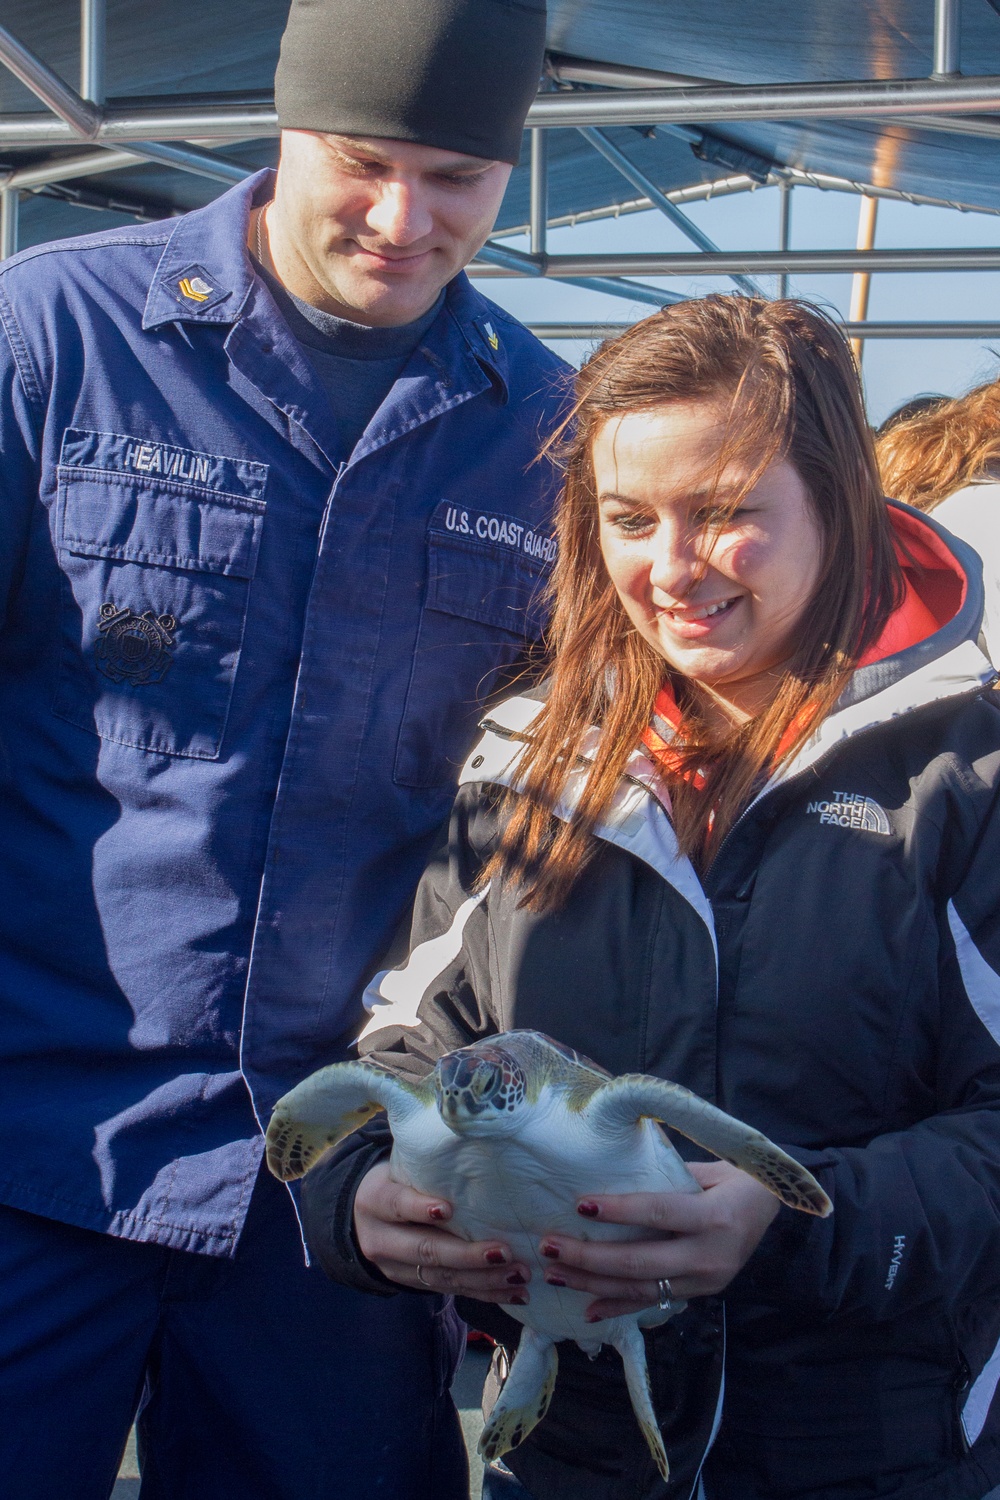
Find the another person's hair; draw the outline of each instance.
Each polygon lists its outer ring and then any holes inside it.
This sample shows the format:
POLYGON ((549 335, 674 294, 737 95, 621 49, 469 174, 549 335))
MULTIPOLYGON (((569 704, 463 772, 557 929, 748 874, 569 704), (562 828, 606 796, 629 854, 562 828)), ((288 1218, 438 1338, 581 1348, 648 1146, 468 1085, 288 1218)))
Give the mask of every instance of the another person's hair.
POLYGON ((879 431, 876 447, 885 494, 928 512, 954 492, 974 482, 1000 477, 1000 380, 978 386, 963 397, 951 399, 944 398, 931 407, 915 413, 879 431))
POLYGON ((891 412, 876 429, 876 441, 900 424, 934 409, 947 402, 949 398, 939 393, 922 393, 903 402, 891 412))
POLYGON ((520 769, 521 795, 508 799, 504 832, 485 877, 516 880, 523 904, 537 910, 562 903, 594 848, 590 835, 615 794, 627 762, 650 722, 656 695, 669 673, 685 720, 685 736, 670 783, 673 821, 681 848, 704 869, 777 758, 794 750, 834 705, 859 657, 875 641, 901 596, 902 586, 855 367, 842 333, 816 309, 797 302, 715 295, 670 306, 600 347, 577 376, 575 407, 560 435, 566 476, 556 524, 559 546, 552 587, 554 608, 549 640, 554 656, 548 700, 534 722, 520 769), (713 469, 716 485, 734 459, 745 467, 741 493, 726 501, 727 516, 773 461, 790 460, 806 487, 823 535, 823 557, 814 597, 804 616, 795 652, 771 706, 744 725, 719 734, 699 716, 697 688, 675 672, 630 623, 602 560, 592 452, 596 433, 607 420, 677 402, 716 402, 725 418, 727 436, 713 469), (594 757, 573 817, 568 823, 549 816, 585 752, 594 757), (586 743, 592 725, 602 730, 595 747, 586 743))

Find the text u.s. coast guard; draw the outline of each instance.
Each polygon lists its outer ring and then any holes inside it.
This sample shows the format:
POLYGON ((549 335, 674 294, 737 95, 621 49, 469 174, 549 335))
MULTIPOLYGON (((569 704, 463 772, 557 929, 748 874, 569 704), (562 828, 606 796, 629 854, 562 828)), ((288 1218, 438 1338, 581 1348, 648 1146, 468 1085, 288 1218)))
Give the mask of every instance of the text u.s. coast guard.
POLYGON ((501 515, 471 511, 445 501, 439 508, 436 518, 447 532, 507 547, 533 559, 547 563, 554 562, 557 550, 557 543, 555 537, 543 535, 513 518, 501 515))

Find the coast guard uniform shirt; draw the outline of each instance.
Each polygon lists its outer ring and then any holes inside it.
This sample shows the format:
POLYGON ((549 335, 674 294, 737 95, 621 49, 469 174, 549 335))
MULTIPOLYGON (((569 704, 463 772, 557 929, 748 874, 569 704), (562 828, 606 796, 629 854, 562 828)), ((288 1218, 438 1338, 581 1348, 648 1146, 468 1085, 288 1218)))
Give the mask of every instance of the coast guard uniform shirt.
POLYGON ((553 559, 553 472, 533 459, 565 403, 565 366, 460 277, 344 464, 327 392, 244 250, 250 208, 270 197, 273 174, 261 174, 186 218, 35 248, 0 269, 0 784, 4 853, 0 868, 0 1202, 80 1226, 211 1255, 233 1254, 261 1156, 260 1128, 278 1095, 315 1068, 343 1057, 359 1025, 359 996, 407 903, 452 795, 456 770, 473 739, 481 700, 541 631, 540 589, 553 559))

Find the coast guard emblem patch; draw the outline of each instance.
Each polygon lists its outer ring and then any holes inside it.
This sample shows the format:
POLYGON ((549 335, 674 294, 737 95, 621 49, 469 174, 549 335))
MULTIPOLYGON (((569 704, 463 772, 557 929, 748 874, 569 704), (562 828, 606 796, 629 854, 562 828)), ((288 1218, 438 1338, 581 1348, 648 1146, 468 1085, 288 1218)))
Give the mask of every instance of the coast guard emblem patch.
POLYGON ((171 665, 176 625, 175 618, 167 613, 156 617, 151 610, 137 616, 132 610, 106 603, 101 606, 95 655, 98 671, 115 683, 128 682, 137 686, 160 681, 171 665))

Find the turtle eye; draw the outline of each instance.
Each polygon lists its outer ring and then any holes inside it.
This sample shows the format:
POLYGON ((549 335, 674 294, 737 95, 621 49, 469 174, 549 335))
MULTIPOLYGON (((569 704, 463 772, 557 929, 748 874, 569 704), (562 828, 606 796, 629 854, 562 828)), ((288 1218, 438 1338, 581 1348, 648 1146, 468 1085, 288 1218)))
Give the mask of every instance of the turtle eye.
POLYGON ((496 1093, 503 1085, 503 1069, 493 1062, 480 1062, 476 1068, 471 1081, 472 1091, 477 1098, 484 1101, 495 1101, 496 1093))

